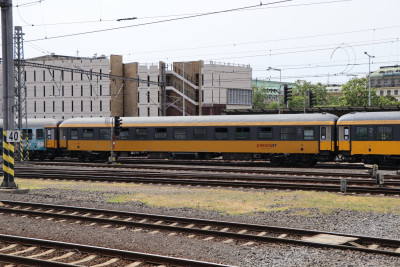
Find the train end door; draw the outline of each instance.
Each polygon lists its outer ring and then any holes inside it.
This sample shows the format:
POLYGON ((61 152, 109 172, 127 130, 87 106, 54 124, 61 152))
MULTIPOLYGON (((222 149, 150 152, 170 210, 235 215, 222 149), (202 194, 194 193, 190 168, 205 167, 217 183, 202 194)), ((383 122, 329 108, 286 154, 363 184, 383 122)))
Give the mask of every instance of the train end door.
POLYGON ((341 151, 350 151, 351 146, 350 139, 350 126, 339 126, 338 129, 339 130, 338 137, 338 150, 341 151))
POLYGON ((332 139, 332 126, 321 126, 320 129, 320 151, 331 151, 333 150, 332 139))

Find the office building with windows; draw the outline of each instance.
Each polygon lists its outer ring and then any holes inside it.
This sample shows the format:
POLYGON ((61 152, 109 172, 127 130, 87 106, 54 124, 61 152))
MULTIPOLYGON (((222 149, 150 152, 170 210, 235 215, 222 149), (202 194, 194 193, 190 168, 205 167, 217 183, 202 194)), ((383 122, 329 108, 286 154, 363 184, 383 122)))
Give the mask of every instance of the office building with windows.
POLYGON ((383 66, 378 69, 370 74, 370 80, 372 88, 376 88, 378 95, 383 96, 389 95, 393 96, 398 100, 400 100, 400 96, 399 92, 400 88, 400 65, 395 65, 393 66, 383 66))

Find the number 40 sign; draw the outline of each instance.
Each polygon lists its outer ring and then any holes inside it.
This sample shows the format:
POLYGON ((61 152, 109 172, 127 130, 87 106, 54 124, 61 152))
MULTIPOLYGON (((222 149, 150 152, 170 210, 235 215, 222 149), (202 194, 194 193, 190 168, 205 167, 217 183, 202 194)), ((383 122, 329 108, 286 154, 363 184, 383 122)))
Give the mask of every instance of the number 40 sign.
POLYGON ((20 131, 18 130, 7 130, 6 142, 20 142, 20 131))

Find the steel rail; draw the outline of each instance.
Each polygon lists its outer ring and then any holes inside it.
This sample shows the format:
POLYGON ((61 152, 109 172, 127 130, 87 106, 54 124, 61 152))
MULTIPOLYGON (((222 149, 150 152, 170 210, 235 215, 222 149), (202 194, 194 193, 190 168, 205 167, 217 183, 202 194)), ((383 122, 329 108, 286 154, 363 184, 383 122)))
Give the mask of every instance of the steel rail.
MULTIPOLYGON (((97 254, 102 256, 113 257, 119 257, 125 260, 138 260, 148 264, 157 265, 165 264, 169 266, 188 266, 199 267, 214 266, 216 267, 229 266, 225 265, 207 262, 158 255, 115 249, 100 247, 62 242, 31 238, 0 234, 0 240, 4 242, 18 243, 20 244, 37 246, 49 248, 54 248, 66 250, 76 250, 83 253, 97 254)), ((75 265, 51 261, 42 260, 19 256, 17 257, 10 255, 0 254, 0 261, 4 261, 22 264, 26 264, 36 266, 83 266, 81 265, 75 265)))
POLYGON ((19 207, 11 208, 0 207, 0 211, 35 216, 51 217, 90 222, 96 222, 100 224, 107 224, 130 227, 134 227, 192 234, 197 234, 201 236, 209 236, 247 241, 252 241, 272 243, 282 243, 300 245, 315 247, 323 247, 346 250, 354 250, 378 254, 382 254, 394 256, 400 256, 400 240, 373 237, 321 231, 263 225, 241 223, 201 219, 139 213, 110 210, 76 207, 35 203, 31 203, 12 201, 0 201, 4 204, 9 205, 16 205, 19 207), (302 240, 301 238, 319 235, 321 234, 339 237, 348 237, 359 242, 356 246, 348 244, 332 244, 302 240), (95 217, 89 217, 88 212, 94 216, 100 214, 111 216, 120 216, 121 220, 95 217), (65 210, 82 213, 83 215, 60 214, 53 210, 65 210), (46 211, 34 211, 21 208, 26 206, 43 209, 50 209, 46 211), (134 217, 138 220, 144 218, 152 220, 158 223, 143 222, 133 221, 134 217), (383 246, 383 249, 372 248, 366 247, 365 244, 383 246), (265 235, 260 235, 259 233, 251 234, 246 233, 242 230, 262 232, 265 235), (224 228, 225 230, 210 230, 210 226, 224 228), (186 226, 175 226, 179 223, 190 224, 191 227, 186 226), (227 231, 225 227, 234 228, 237 232, 227 231), (293 237, 288 237, 276 236, 282 234, 292 235, 293 237), (129 220, 125 220, 121 218, 132 218, 129 220), (271 236, 264 236, 269 232, 271 236))
MULTIPOLYGON (((41 170, 22 172, 16 172, 16 177, 28 179, 60 179, 84 181, 122 182, 129 183, 165 184, 185 185, 206 186, 218 186, 242 188, 275 189, 308 190, 340 192, 340 179, 337 180, 335 184, 316 184, 311 180, 299 183, 299 179, 292 179, 287 182, 282 182, 276 177, 274 182, 244 181, 233 180, 231 176, 221 179, 214 179, 208 174, 199 179, 199 176, 188 173, 183 174, 176 178, 176 174, 140 174, 136 176, 118 176, 118 172, 114 172, 110 175, 100 175, 98 171, 91 173, 82 173, 74 171, 70 171, 58 169, 46 173, 45 170, 41 170), (169 176, 174 177, 169 179, 169 176)), ((395 187, 371 186, 374 184, 373 180, 368 180, 369 186, 360 186, 348 185, 345 192, 354 193, 389 194, 400 195, 400 187, 395 187)), ((355 182, 351 180, 348 182, 355 182)))

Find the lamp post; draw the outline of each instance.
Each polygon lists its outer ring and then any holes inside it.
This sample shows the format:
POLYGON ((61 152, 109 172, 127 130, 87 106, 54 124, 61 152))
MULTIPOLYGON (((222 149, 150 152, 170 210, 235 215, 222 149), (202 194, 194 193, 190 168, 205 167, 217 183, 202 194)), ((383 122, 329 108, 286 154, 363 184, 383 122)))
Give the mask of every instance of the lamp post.
POLYGON ((368 80, 369 88, 368 101, 368 105, 371 106, 371 88, 370 73, 371 73, 370 68, 370 64, 371 58, 374 58, 374 56, 370 55, 366 52, 363 53, 369 57, 369 67, 368 80))
POLYGON ((269 71, 273 70, 274 71, 279 71, 280 73, 280 84, 278 92, 278 114, 281 114, 281 71, 283 70, 279 69, 270 67, 269 66, 267 70, 269 71))

